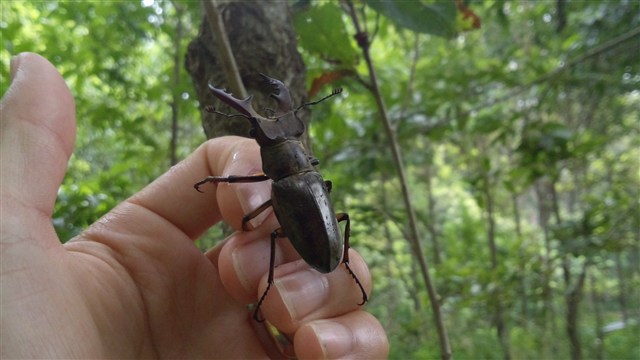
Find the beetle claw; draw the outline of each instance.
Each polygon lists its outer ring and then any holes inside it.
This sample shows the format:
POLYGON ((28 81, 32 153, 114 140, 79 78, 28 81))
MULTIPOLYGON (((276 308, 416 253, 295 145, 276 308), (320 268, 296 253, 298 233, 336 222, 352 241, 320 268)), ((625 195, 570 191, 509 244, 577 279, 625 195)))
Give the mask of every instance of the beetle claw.
POLYGON ((260 314, 259 308, 255 308, 257 309, 254 312, 253 317, 256 322, 262 323, 266 320, 262 317, 261 316, 261 312, 260 314))
POLYGON ((357 306, 361 306, 365 304, 368 300, 368 296, 363 286, 355 274, 351 269, 348 263, 345 260, 344 264, 350 274, 360 289, 362 293, 362 302, 357 304, 359 305, 357 306))

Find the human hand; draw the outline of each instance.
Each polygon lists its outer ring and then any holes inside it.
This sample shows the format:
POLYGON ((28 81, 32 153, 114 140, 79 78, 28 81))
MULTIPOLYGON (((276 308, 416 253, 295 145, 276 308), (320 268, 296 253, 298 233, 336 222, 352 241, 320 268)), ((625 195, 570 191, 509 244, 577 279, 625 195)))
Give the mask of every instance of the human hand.
MULTIPOLYGON (((195 191, 191 185, 206 175, 249 174, 260 170, 259 150, 254 141, 231 137, 221 138, 207 142, 186 159, 140 192, 118 206, 77 237, 62 246, 53 228, 51 218, 54 202, 73 148, 75 133, 75 104, 62 78, 49 62, 36 54, 22 54, 12 61, 12 84, 1 102, 0 139, 1 169, 0 202, 0 272, 1 332, 0 358, 134 358, 138 357, 187 358, 250 358, 274 356, 270 343, 261 340, 261 326, 253 321, 246 305, 255 302, 266 286, 269 251, 269 233, 278 226, 271 214, 251 232, 236 232, 204 255, 194 246, 193 241, 215 223, 224 220, 237 229, 247 208, 259 204, 269 197, 268 186, 253 184, 223 184, 206 188, 204 195, 195 191)), ((278 241, 276 280, 262 308, 264 318, 292 337, 296 356, 302 358, 384 358, 389 350, 386 334, 377 320, 357 306, 361 293, 345 270, 322 274, 310 269, 299 257, 287 241, 278 241)), ((350 264, 367 290, 371 288, 370 275, 362 258, 352 251, 350 264)))

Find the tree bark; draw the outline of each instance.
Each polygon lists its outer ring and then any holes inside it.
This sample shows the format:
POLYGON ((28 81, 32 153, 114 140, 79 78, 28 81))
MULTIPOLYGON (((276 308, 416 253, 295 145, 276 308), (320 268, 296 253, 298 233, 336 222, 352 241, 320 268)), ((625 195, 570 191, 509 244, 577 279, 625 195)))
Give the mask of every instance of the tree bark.
MULTIPOLYGON (((521 311, 520 324, 526 328, 529 326, 529 303, 528 299, 529 293, 529 287, 527 281, 528 278, 526 273, 519 274, 520 295, 519 293, 520 299, 521 311)), ((523 237, 521 223, 521 218, 518 201, 518 196, 516 191, 510 192, 513 209, 513 219, 515 226, 516 236, 520 244, 519 255, 522 259, 526 258, 525 253, 524 245, 522 241, 523 237)))
MULTIPOLYGON (((579 317, 579 305, 582 298, 582 291, 584 286, 587 269, 587 261, 583 264, 582 269, 574 283, 572 280, 573 276, 571 270, 571 261, 570 254, 567 253, 562 255, 562 267, 566 290, 565 293, 565 301, 567 310, 566 319, 566 330, 570 345, 570 352, 572 360, 578 360, 582 359, 582 351, 578 321, 579 317)), ((559 202, 556 190, 556 184, 555 180, 551 180, 549 187, 552 206, 556 224, 558 225, 562 224, 562 218, 560 212, 559 202)))
POLYGON ((594 310, 595 326, 595 330, 596 338, 594 351, 596 360, 600 360, 604 359, 604 338, 602 312, 600 304, 600 300, 597 292, 595 276, 592 272, 589 277, 590 281, 591 295, 592 305, 594 310))
MULTIPOLYGON (((271 0, 255 2, 231 1, 212 5, 217 6, 235 62, 241 79, 248 94, 254 96, 254 108, 260 113, 264 113, 264 109, 273 108, 273 102, 263 84, 259 75, 261 73, 280 80, 289 87, 294 105, 301 104, 307 100, 305 87, 306 71, 302 58, 297 49, 297 44, 288 2, 271 0)), ((193 81, 201 109, 210 104, 223 112, 233 113, 232 110, 218 104, 208 88, 208 82, 223 88, 230 86, 228 79, 234 74, 227 74, 222 64, 224 57, 217 44, 224 42, 219 33, 213 34, 208 19, 204 17, 198 36, 188 45, 185 66, 193 81)), ((203 127, 207 138, 229 135, 249 136, 250 123, 242 117, 230 118, 202 111, 203 127)), ((305 125, 310 117, 308 111, 301 111, 299 114, 305 125)), ((241 97, 241 93, 234 96, 241 97)))
POLYGON ((544 179, 539 179, 535 185, 535 189, 538 201, 538 216, 539 226, 543 229, 544 249, 544 268, 543 291, 545 330, 544 338, 542 344, 544 357, 548 357, 558 353, 557 344, 556 310, 553 300, 553 290, 551 286, 552 275, 554 270, 553 266, 549 222, 551 205, 550 204, 546 183, 544 179))
POLYGON ((615 256, 615 262, 616 272, 618 279, 618 284, 619 292, 617 297, 620 307, 621 314, 625 325, 629 323, 629 314, 627 302, 627 293, 626 286, 627 282, 625 278, 624 270, 622 262, 622 258, 620 252, 616 252, 614 256, 615 256))
MULTIPOLYGON (((497 274, 498 267, 497 248, 495 238, 495 222, 494 197, 491 191, 491 182, 489 174, 484 173, 484 193, 486 205, 487 231, 487 237, 490 254, 491 266, 492 271, 497 274)), ((503 351, 503 356, 505 360, 511 360, 511 355, 508 330, 504 321, 503 308, 501 297, 501 286, 496 286, 492 293, 492 299, 494 307, 494 321, 499 342, 503 351)))
MULTIPOLYGON (((585 279, 587 272, 587 263, 582 265, 582 269, 574 284, 571 284, 570 279, 565 278, 567 286, 569 287, 565 296, 567 309, 567 318, 566 329, 570 344, 570 351, 572 360, 578 360, 582 359, 582 350, 580 338, 579 323, 579 307, 582 296, 582 291, 584 287, 585 279)), ((564 274, 570 275, 568 263, 566 260, 563 265, 564 274)))

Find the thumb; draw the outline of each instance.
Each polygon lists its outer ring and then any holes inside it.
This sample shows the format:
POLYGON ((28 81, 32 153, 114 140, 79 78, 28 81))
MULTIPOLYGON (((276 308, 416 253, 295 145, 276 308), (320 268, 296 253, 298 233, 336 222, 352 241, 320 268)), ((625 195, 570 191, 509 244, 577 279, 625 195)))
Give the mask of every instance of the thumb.
POLYGON ((49 222, 58 190, 66 171, 67 162, 72 152, 75 139, 75 104, 70 92, 61 76, 51 63, 39 55, 31 53, 22 53, 11 60, 11 75, 12 81, 0 104, 0 199, 4 230, 17 227, 29 231, 29 227, 19 226, 24 221, 34 221, 34 217, 49 222))

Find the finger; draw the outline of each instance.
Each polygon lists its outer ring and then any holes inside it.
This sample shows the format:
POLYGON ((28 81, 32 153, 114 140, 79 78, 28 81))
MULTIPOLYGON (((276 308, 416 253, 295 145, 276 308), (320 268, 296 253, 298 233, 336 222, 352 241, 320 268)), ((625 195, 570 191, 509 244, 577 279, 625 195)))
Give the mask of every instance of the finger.
MULTIPOLYGON (((276 218, 272 215, 253 231, 245 232, 236 232, 227 238, 222 248, 216 247, 206 255, 213 263, 218 265, 221 279, 227 291, 239 302, 247 304, 255 303, 257 299, 259 283, 269 271, 271 246, 270 235, 279 225, 276 218)), ((294 261, 300 258, 289 241, 285 238, 280 238, 276 240, 275 259, 275 266, 294 261)))
MULTIPOLYGON (((220 183, 214 186, 209 184, 209 188, 214 188, 222 217, 226 223, 238 230, 242 229, 242 222, 243 216, 253 211, 266 202, 271 198, 271 181, 258 181, 242 183, 220 183)), ((259 147, 255 140, 237 137, 231 137, 237 144, 237 148, 228 159, 224 167, 220 169, 213 166, 218 153, 215 147, 205 147, 210 165, 210 175, 226 177, 233 175, 238 176, 248 176, 262 174, 262 164, 259 147)), ((273 210, 269 207, 249 222, 249 226, 254 228, 260 225, 273 210)), ((201 190, 209 192, 205 185, 201 190)))
POLYGON ((375 317, 365 311, 355 311, 330 319, 317 320, 304 324, 296 333, 294 337, 294 348, 298 359, 329 359, 346 358, 369 359, 386 359, 389 351, 389 343, 383 327, 375 317))
POLYGON ((59 187, 66 171, 67 162, 72 152, 75 139, 75 104, 68 88, 61 76, 51 63, 37 54, 23 53, 12 59, 11 66, 12 81, 0 105, 1 118, 0 123, 0 153, 2 157, 0 168, 3 175, 0 195, 2 207, 11 211, 2 211, 4 219, 13 219, 9 228, 30 231, 38 221, 51 232, 50 218, 59 187), (20 221, 30 221, 30 227, 21 226, 20 221))
MULTIPOLYGON (((275 270, 274 283, 262 305, 262 312, 265 318, 284 333, 294 333, 303 323, 313 320, 338 316, 359 308, 362 301, 362 292, 344 265, 340 264, 332 273, 322 274, 311 268, 302 259, 294 262, 281 265, 275 270)), ((368 293, 371 291, 371 278, 366 264, 360 255, 354 250, 350 250, 350 266, 368 293)), ((259 281, 258 293, 262 294, 268 285, 266 276, 259 281)))
POLYGON ((241 202, 259 202, 269 198, 269 190, 259 187, 244 188, 244 192, 236 191, 234 185, 224 184, 214 185, 205 184, 202 188, 203 193, 196 191, 192 185, 210 175, 220 176, 230 174, 244 175, 261 165, 258 147, 254 140, 237 137, 222 137, 207 141, 186 159, 173 167, 158 179, 99 221, 95 228, 106 230, 112 229, 138 231, 140 224, 161 222, 165 225, 171 225, 164 231, 178 230, 190 238, 195 239, 211 226, 224 218, 239 228, 243 213, 241 202), (132 208, 142 208, 146 211, 133 211, 132 208))
POLYGON ((197 238, 202 232, 221 219, 236 228, 241 228, 242 217, 248 210, 257 207, 270 198, 270 183, 262 182, 255 184, 235 184, 221 183, 216 185, 206 184, 200 187, 202 193, 192 188, 195 183, 208 176, 250 175, 261 171, 261 162, 259 148, 255 140, 232 136, 209 140, 194 152, 188 159, 177 165, 168 173, 142 192, 133 200, 176 225, 193 239, 197 238), (177 209, 176 204, 185 204, 177 209))

